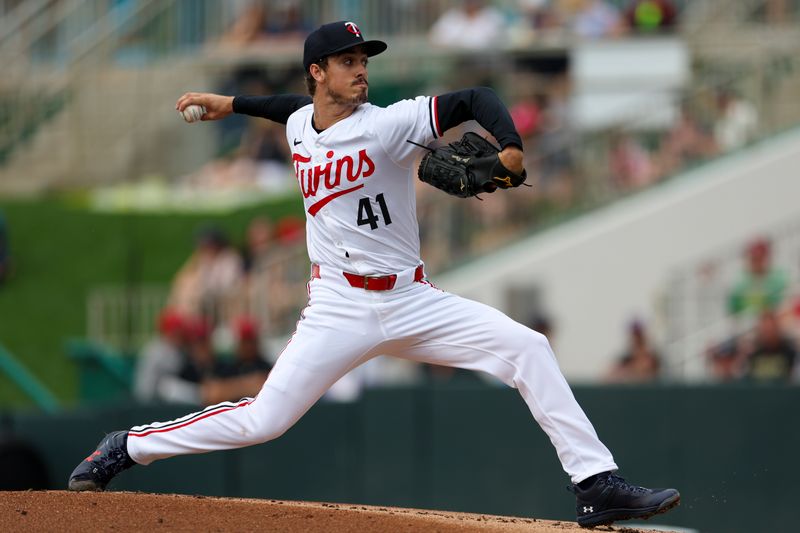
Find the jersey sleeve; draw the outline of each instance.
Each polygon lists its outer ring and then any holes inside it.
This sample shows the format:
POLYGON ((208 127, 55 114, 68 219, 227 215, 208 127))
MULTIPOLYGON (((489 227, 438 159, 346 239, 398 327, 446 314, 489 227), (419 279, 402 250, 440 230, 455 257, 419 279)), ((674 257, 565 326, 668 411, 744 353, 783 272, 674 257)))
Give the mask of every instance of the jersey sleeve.
POLYGON ((289 116, 297 110, 312 102, 311 97, 302 95, 290 94, 283 95, 263 96, 254 96, 244 95, 236 96, 233 101, 233 111, 238 114, 243 114, 251 116, 265 118, 285 125, 289 116))
POLYGON ((509 112, 495 92, 491 88, 483 87, 477 87, 439 95, 436 99, 437 124, 441 126, 442 132, 469 120, 475 120, 498 140, 502 149, 512 144, 522 149, 522 140, 515 127, 509 112))
POLYGON ((410 167, 421 149, 409 141, 423 145, 427 144, 441 136, 436 110, 437 97, 419 96, 412 100, 402 100, 383 109, 377 115, 375 125, 376 133, 384 149, 394 162, 403 167, 410 167))

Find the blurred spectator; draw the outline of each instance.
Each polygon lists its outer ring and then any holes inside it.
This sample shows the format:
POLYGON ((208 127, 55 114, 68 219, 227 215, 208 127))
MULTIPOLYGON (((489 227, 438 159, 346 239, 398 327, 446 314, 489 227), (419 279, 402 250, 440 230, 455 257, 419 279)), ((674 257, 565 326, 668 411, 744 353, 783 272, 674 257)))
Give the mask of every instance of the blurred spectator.
POLYGON ((725 383, 740 379, 742 377, 743 355, 742 343, 738 337, 733 337, 710 348, 707 352, 708 360, 710 364, 712 376, 715 381, 725 383))
POLYGON ((226 235, 218 227, 204 227, 198 234, 195 250, 174 279, 168 303, 186 315, 208 317, 215 325, 221 316, 224 316, 225 306, 229 304, 227 300, 240 282, 243 274, 242 260, 237 251, 230 246, 226 235))
POLYGON ((221 43, 239 46, 248 45, 258 41, 266 36, 267 32, 268 20, 268 11, 265 2, 257 0, 253 0, 240 9, 232 25, 221 37, 221 43))
POLYGON ((501 40, 505 23, 503 15, 499 10, 483 0, 462 0, 460 7, 454 7, 444 12, 431 27, 429 34, 430 42, 441 47, 472 49, 487 49, 506 44, 501 40))
POLYGON ((625 20, 615 6, 604 0, 560 0, 559 7, 564 14, 570 28, 574 35, 583 39, 597 39, 621 36, 626 32, 625 20))
POLYGON ((0 211, 0 286, 2 286, 9 276, 11 267, 10 260, 9 244, 7 224, 2 211, 0 211))
POLYGON ((612 135, 612 143, 609 161, 611 169, 612 180, 617 188, 624 191, 636 189, 647 186, 657 180, 658 173, 649 151, 642 146, 634 137, 623 131, 619 131, 612 135))
POLYGON ((264 217, 255 217, 250 222, 246 231, 246 238, 245 247, 242 254, 243 258, 243 265, 246 273, 257 272, 264 269, 270 258, 274 255, 275 249, 274 229, 271 221, 264 217))
POLYGON ((211 404, 227 401, 235 401, 244 397, 255 397, 263 385, 271 368, 261 351, 260 339, 257 323, 250 317, 239 317, 234 324, 236 343, 235 352, 231 360, 217 362, 214 373, 205 377, 201 383, 200 389, 204 403, 211 404))
POLYGON ((776 313, 770 309, 761 313, 757 325, 752 348, 748 351, 745 357, 745 375, 748 379, 759 382, 770 383, 789 382, 792 377, 792 371, 797 359, 797 349, 795 344, 781 329, 776 313))
POLYGON ((702 126, 687 107, 683 106, 677 118, 669 130, 661 140, 658 155, 659 167, 664 175, 669 175, 683 169, 688 165, 696 163, 711 157, 717 153, 717 146, 713 137, 708 130, 702 126))
POLYGON ((512 118, 515 127, 520 135, 524 139, 534 136, 538 131, 540 127, 541 117, 542 113, 539 104, 543 101, 534 94, 524 94, 518 101, 509 108, 509 112, 512 118))
POLYGON ((252 319, 240 319, 234 324, 237 342, 234 357, 228 362, 219 357, 214 347, 213 336, 214 330, 209 322, 201 317, 194 317, 183 322, 186 335, 186 357, 182 358, 183 363, 176 375, 164 376, 158 386, 159 397, 165 401, 208 405, 226 401, 234 401, 244 397, 254 397, 263 385, 271 366, 261 354, 257 324, 252 319))
POLYGON ((234 358, 226 364, 220 367, 219 377, 231 377, 258 374, 260 379, 259 386, 265 379, 272 367, 261 352, 260 337, 257 322, 251 317, 239 317, 235 322, 236 346, 234 358))
POLYGON ((305 237, 305 222, 300 218, 292 215, 288 215, 281 218, 278 222, 276 229, 276 236, 279 243, 283 245, 290 246, 296 245, 302 243, 305 237))
POLYGON ((213 326, 206 318, 197 316, 187 320, 186 328, 188 344, 187 351, 189 357, 185 360, 178 376, 185 381, 198 385, 207 380, 217 377, 221 367, 214 349, 212 341, 213 326))
POLYGON ((171 400, 172 398, 161 396, 165 391, 161 388, 169 377, 176 378, 184 365, 186 345, 186 321, 182 315, 173 309, 166 308, 162 311, 158 319, 157 328, 157 336, 145 345, 138 357, 134 382, 134 396, 139 402, 147 403, 159 400, 171 400))
POLYGON ((717 144, 723 152, 730 151, 743 146, 755 139, 758 132, 758 112, 753 104, 737 96, 730 89, 723 89, 718 92, 717 99, 717 118, 714 128, 714 136, 717 144))
POLYGON ((786 277, 784 272, 774 267, 771 262, 771 246, 770 241, 764 238, 759 238, 747 245, 745 252, 746 266, 739 281, 735 284, 729 295, 728 302, 729 312, 734 315, 748 315, 754 317, 768 310, 776 310, 783 302, 785 295, 787 283, 786 277))
POLYGON ((199 405, 206 403, 201 386, 204 380, 212 379, 215 375, 217 370, 217 363, 211 342, 211 327, 208 321, 201 317, 192 317, 184 316, 182 324, 184 339, 183 355, 179 369, 173 374, 163 374, 158 382, 156 394, 159 399, 171 403, 183 403, 199 405))
POLYGON ((303 40, 315 27, 304 16, 302 12, 300 0, 281 0, 277 2, 272 2, 274 6, 271 14, 270 21, 266 28, 268 37, 278 37, 283 40, 303 40))
POLYGON ((677 22, 676 8, 670 0, 633 0, 625 11, 625 16, 626 22, 629 28, 636 32, 644 34, 673 31, 677 22))
POLYGON ((237 46, 246 46, 273 38, 279 38, 283 41, 290 40, 302 40, 313 28, 303 17, 299 0, 283 0, 276 2, 271 2, 263 0, 251 0, 234 15, 234 21, 220 39, 222 43, 237 46))
POLYGON ((655 380, 659 377, 661 366, 660 358, 656 350, 652 347, 643 323, 637 320, 628 327, 628 346, 626 350, 613 367, 607 377, 608 381, 627 383, 641 383, 655 380))

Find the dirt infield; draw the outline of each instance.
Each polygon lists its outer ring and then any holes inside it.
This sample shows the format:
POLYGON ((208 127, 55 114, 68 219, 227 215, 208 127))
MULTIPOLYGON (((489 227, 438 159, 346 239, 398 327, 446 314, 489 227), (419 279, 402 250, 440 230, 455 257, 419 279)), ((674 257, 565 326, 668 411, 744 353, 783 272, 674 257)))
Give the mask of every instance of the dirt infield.
MULTIPOLYGON (((25 492, 0 492, 0 531, 28 532, 73 531, 89 532, 196 531, 210 532, 239 531, 320 532, 411 532, 415 531, 446 532, 519 532, 542 533, 587 532, 574 523, 499 516, 356 505, 206 497, 119 492, 97 493, 72 493, 64 491, 29 491, 25 492)), ((639 533, 641 530, 622 527, 601 527, 593 531, 615 531, 621 533, 639 533)))

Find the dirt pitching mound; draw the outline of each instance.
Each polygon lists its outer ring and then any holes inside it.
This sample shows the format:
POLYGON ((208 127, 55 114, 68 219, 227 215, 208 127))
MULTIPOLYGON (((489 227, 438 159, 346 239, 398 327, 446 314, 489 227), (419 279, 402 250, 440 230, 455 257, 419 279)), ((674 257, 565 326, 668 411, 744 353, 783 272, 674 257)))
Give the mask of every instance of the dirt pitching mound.
MULTIPOLYGON (((571 522, 556 522, 536 519, 358 505, 227 498, 118 492, 96 493, 75 493, 63 491, 28 491, 24 492, 0 492, 0 531, 118 532, 201 531, 206 532, 243 531, 318 532, 334 533, 345 532, 371 532, 380 533, 397 531, 464 532, 513 532, 558 533, 588 531, 571 522)), ((601 527, 593 531, 614 531, 622 533, 637 533, 641 530, 622 527, 601 527)))

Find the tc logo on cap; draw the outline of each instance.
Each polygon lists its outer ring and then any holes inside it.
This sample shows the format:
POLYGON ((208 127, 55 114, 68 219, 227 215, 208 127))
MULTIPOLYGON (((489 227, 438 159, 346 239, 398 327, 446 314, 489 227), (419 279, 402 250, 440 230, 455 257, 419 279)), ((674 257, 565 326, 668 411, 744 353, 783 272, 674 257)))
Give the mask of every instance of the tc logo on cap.
POLYGON ((355 23, 351 22, 345 22, 346 29, 357 37, 361 37, 360 31, 358 27, 355 23))

